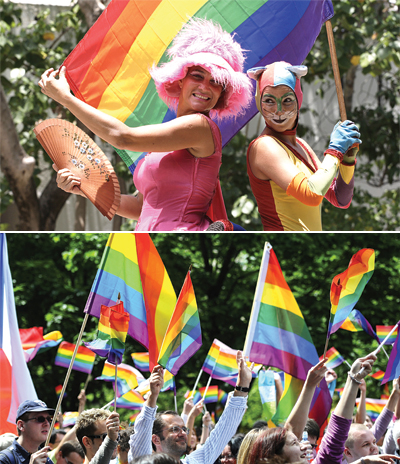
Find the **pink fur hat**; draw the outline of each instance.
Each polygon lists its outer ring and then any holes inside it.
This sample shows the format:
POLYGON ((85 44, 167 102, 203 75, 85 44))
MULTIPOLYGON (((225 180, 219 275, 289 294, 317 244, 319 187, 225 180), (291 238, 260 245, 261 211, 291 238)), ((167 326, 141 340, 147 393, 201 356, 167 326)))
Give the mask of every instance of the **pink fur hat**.
POLYGON ((236 42, 228 32, 222 30, 221 26, 209 20, 199 19, 191 19, 184 26, 174 40, 168 54, 172 59, 159 67, 153 66, 150 71, 160 97, 170 108, 176 111, 180 94, 179 80, 185 77, 189 68, 198 65, 210 72, 215 80, 225 87, 216 105, 210 112, 210 116, 222 119, 226 117, 235 116, 245 111, 252 99, 252 87, 250 79, 243 72, 244 55, 240 44, 236 42))

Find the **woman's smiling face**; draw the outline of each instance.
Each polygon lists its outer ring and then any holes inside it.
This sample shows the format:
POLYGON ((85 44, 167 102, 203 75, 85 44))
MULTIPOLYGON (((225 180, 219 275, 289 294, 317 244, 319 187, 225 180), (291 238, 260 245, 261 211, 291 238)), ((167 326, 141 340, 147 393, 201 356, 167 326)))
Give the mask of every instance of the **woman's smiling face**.
POLYGON ((179 101, 180 109, 184 111, 184 114, 188 114, 200 112, 203 113, 208 113, 217 103, 221 95, 223 88, 222 84, 218 84, 214 79, 209 71, 199 66, 195 66, 188 69, 187 75, 180 82, 181 92, 179 101))
POLYGON ((307 464, 308 462, 306 456, 307 446, 300 443, 297 438, 293 432, 288 432, 286 437, 286 441, 284 446, 282 452, 283 457, 287 459, 288 462, 294 462, 307 464))
POLYGON ((290 87, 283 85, 279 85, 275 87, 269 86, 264 88, 261 100, 261 107, 264 118, 269 126, 277 132, 281 132, 292 129, 295 124, 298 112, 297 100, 294 92, 290 87))

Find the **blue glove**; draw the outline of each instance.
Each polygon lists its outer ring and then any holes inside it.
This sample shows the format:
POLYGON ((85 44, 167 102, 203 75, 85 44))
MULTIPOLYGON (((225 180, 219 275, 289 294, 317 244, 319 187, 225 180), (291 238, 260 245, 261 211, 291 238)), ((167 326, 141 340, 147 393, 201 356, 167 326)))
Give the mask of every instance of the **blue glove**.
POLYGON ((329 148, 340 152, 344 155, 353 145, 362 143, 360 139, 360 134, 359 130, 356 125, 352 121, 346 120, 346 121, 337 123, 334 128, 331 134, 329 148))

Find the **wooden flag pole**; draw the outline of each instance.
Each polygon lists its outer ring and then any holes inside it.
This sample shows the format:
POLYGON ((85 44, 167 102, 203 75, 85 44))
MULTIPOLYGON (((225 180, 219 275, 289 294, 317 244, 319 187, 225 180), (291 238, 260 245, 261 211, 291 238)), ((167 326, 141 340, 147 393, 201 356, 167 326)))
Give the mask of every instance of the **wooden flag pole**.
POLYGON ((86 391, 88 384, 92 377, 91 378, 91 374, 88 374, 83 390, 86 391))
POLYGON ((60 410, 65 391, 69 380, 70 375, 76 356, 82 337, 89 315, 89 313, 86 313, 84 318, 78 338, 76 343, 74 352, 67 372, 59 399, 56 407, 51 425, 46 439, 45 446, 48 446, 53 429, 58 415, 58 411, 60 410))
POLYGON ((347 116, 340 75, 338 62, 331 21, 327 19, 326 23, 326 28, 331 58, 334 77, 336 88, 339 107, 340 115, 342 122, 346 120, 347 116))

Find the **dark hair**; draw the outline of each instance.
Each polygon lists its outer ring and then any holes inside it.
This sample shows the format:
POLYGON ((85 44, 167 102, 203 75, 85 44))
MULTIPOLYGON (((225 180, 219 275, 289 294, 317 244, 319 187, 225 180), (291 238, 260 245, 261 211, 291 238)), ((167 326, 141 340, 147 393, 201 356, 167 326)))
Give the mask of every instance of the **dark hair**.
POLYGON ((319 439, 320 433, 320 428, 317 422, 313 419, 308 418, 304 430, 307 431, 308 435, 311 436, 316 437, 317 441, 319 439))
POLYGON ((56 442, 57 433, 58 434, 66 435, 64 434, 68 433, 64 430, 54 430, 51 435, 49 442, 53 444, 56 442))
MULTIPOLYGON (((162 417, 162 416, 167 415, 177 416, 180 417, 180 415, 175 411, 169 410, 165 410, 167 411, 160 412, 156 414, 155 419, 153 424, 152 435, 156 435, 160 438, 161 442, 164 438, 162 434, 162 431, 166 424, 162 417)), ((156 451, 156 448, 153 442, 152 445, 153 451, 156 451)))
POLYGON ((151 455, 147 455, 139 457, 130 462, 130 464, 177 464, 177 462, 174 458, 169 455, 165 453, 160 453, 156 452, 151 455))
POLYGON ((79 443, 71 441, 67 441, 60 447, 60 451, 62 455, 63 458, 67 457, 70 453, 75 452, 84 460, 85 456, 83 449, 79 443))
POLYGON ((233 455, 236 459, 238 454, 240 446, 244 438, 244 434, 237 434, 232 437, 232 439, 228 442, 228 446, 230 447, 232 455, 233 455))
POLYGON ((251 428, 252 429, 260 429, 266 427, 268 427, 268 422, 263 420, 259 420, 255 422, 251 428))
POLYGON ((129 444, 130 436, 135 433, 134 432, 134 427, 132 426, 120 431, 120 439, 118 443, 118 448, 119 446, 120 451, 126 452, 129 451, 129 444))
POLYGON ((289 431, 287 428, 276 427, 276 428, 262 430, 259 435, 255 441, 249 454, 248 464, 254 464, 260 461, 265 459, 269 459, 277 455, 281 455, 285 444, 287 435, 289 431))

